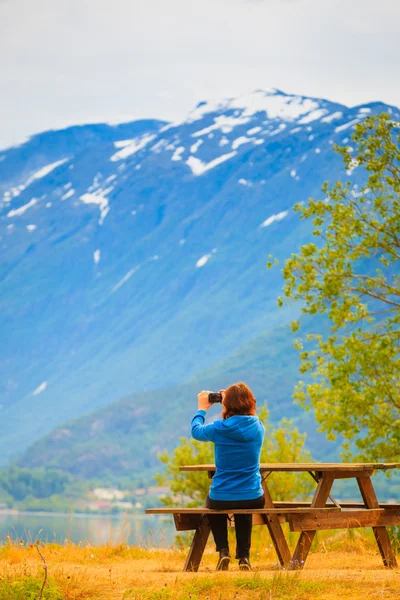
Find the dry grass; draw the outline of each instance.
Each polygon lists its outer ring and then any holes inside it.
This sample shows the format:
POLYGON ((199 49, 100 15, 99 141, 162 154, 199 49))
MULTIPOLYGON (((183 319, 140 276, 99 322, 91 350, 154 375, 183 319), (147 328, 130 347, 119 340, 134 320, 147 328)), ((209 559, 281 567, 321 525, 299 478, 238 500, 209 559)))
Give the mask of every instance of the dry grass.
MULTIPOLYGON (((46 544, 40 547, 48 565, 49 577, 43 600, 245 600, 351 600, 400 599, 400 569, 386 570, 371 539, 358 533, 341 532, 320 538, 308 559, 305 569, 300 572, 285 572, 276 568, 276 556, 267 539, 259 536, 254 540, 252 560, 254 571, 250 573, 240 573, 234 560, 228 573, 218 573, 214 571, 216 556, 211 544, 206 550, 200 570, 195 574, 182 572, 186 550, 172 549, 168 550, 135 548, 124 545, 85 546, 46 544)), ((37 600, 43 576, 42 566, 36 548, 10 543, 0 549, 0 600, 37 600)))

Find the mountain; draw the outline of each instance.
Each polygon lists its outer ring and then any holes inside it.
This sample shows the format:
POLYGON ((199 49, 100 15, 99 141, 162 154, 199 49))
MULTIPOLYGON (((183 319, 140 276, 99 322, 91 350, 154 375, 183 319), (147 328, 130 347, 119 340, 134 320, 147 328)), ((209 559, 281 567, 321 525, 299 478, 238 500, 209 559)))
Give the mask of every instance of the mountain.
MULTIPOLYGON (((203 372, 184 384, 134 394, 62 425, 30 446, 17 462, 19 466, 33 468, 45 465, 50 468, 56 468, 86 478, 127 476, 140 479, 160 469, 157 453, 165 449, 172 450, 182 436, 190 436, 190 421, 197 407, 197 393, 207 385, 212 389, 219 389, 229 381, 240 379, 251 382, 259 406, 268 401, 272 420, 277 421, 282 415, 296 417, 300 411, 292 405, 290 394, 292 381, 297 371, 298 363, 294 349, 287 344, 288 339, 286 327, 259 336, 247 343, 212 369, 203 372), (273 397, 267 392, 273 388, 273 397)), ((210 417, 215 416, 220 412, 220 405, 210 410, 210 417)))
MULTIPOLYGON (((398 116, 399 110, 378 102, 350 108, 325 100, 289 95, 275 89, 214 103, 200 103, 182 123, 167 123, 151 120, 118 125, 90 125, 43 133, 0 154, 0 286, 0 390, 3 430, 0 445, 1 461, 7 462, 65 421, 102 408, 119 398, 133 394, 134 405, 143 396, 151 406, 154 390, 183 385, 202 372, 225 372, 221 365, 253 341, 278 329, 298 314, 298 306, 276 309, 276 298, 283 283, 278 269, 268 271, 264 266, 270 252, 282 260, 311 237, 309 225, 300 221, 293 211, 293 204, 319 194, 323 181, 343 178, 341 159, 332 150, 332 144, 348 144, 353 126, 368 115, 388 111, 398 116)), ((285 406, 290 406, 289 388, 295 380, 293 371, 281 373, 288 381, 285 406)), ((276 356, 272 337, 269 356, 279 363, 283 355, 276 356)), ((363 176, 355 169, 348 177, 356 184, 363 176)), ((291 344, 289 332, 284 347, 291 344)), ((241 370, 229 370, 233 377, 241 370)))

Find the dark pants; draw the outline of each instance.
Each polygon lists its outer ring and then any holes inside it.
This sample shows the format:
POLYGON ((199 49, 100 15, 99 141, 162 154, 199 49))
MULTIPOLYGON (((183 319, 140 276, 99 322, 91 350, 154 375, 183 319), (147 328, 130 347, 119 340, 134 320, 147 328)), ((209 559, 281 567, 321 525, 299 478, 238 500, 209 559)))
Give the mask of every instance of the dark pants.
MULTIPOLYGON (((248 558, 250 553, 252 526, 252 514, 234 514, 236 537, 236 559, 248 558)), ((216 551, 220 551, 228 548, 227 514, 209 514, 208 518, 216 546, 216 551)), ((223 509, 227 509, 264 508, 264 495, 256 499, 251 500, 227 501, 211 500, 207 494, 206 507, 214 510, 223 509)))

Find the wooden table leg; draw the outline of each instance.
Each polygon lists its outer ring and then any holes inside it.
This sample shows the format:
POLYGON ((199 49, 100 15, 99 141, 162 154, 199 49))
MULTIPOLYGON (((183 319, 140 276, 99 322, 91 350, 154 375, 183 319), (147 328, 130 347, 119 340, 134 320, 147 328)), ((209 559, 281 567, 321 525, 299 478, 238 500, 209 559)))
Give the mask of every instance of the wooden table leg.
MULTIPOLYGON (((300 535, 296 548, 294 552, 290 568, 293 569, 298 569, 303 568, 311 546, 317 531, 303 531, 300 535)), ((313 499, 310 508, 321 508, 325 507, 334 479, 334 474, 325 471, 321 476, 313 499)))
MULTIPOLYGON (((267 526, 281 566, 289 567, 291 558, 291 554, 277 514, 271 515, 265 514, 263 517, 267 526)), ((262 485, 265 497, 264 507, 275 508, 268 488, 265 480, 263 480, 262 485)))
MULTIPOLYGON (((387 567, 393 568, 397 567, 397 563, 393 547, 392 547, 386 527, 380 526, 382 527, 373 527, 373 530, 377 544, 383 560, 384 565, 387 567)), ((370 477, 357 477, 357 481, 365 506, 370 509, 379 508, 379 504, 370 477)))
POLYGON ((211 529, 207 517, 203 515, 197 528, 184 566, 184 571, 188 571, 197 572, 200 564, 211 529))

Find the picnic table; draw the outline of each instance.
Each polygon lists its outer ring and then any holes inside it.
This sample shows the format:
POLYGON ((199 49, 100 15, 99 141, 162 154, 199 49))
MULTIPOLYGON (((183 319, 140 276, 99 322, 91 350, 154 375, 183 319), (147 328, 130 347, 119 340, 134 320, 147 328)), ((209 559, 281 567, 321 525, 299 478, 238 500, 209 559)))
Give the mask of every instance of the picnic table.
MULTIPOLYGON (((281 566, 290 569, 303 568, 317 530, 344 529, 359 527, 372 527, 377 544, 385 566, 391 568, 397 567, 395 554, 386 527, 393 525, 400 525, 400 503, 379 504, 371 478, 376 471, 383 471, 400 468, 400 463, 261 463, 260 470, 265 498, 265 506, 261 509, 243 509, 213 510, 202 507, 196 508, 155 508, 145 510, 149 514, 173 514, 177 531, 188 530, 196 530, 184 567, 184 571, 197 571, 210 533, 207 514, 214 513, 237 514, 242 513, 253 514, 253 525, 266 525, 268 529, 281 566), (275 472, 285 472, 290 473, 307 472, 316 483, 315 494, 310 502, 293 501, 283 502, 274 502, 268 488, 268 479, 275 472), (335 479, 356 479, 361 496, 362 502, 338 502, 331 494, 331 489, 335 479), (287 521, 292 532, 301 532, 296 547, 292 556, 283 531, 281 523, 287 521)), ((216 469, 214 464, 181 466, 180 470, 189 472, 198 471, 206 471, 211 479, 216 469)))

